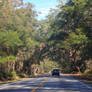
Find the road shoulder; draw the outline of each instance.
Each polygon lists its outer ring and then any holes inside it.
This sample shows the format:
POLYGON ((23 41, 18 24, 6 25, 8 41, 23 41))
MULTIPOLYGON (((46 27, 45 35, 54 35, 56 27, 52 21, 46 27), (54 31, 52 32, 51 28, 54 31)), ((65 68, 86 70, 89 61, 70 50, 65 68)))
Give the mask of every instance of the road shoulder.
POLYGON ((84 76, 81 74, 64 74, 65 76, 69 76, 79 80, 80 81, 85 83, 86 84, 87 84, 92 87, 92 78, 88 78, 84 76))

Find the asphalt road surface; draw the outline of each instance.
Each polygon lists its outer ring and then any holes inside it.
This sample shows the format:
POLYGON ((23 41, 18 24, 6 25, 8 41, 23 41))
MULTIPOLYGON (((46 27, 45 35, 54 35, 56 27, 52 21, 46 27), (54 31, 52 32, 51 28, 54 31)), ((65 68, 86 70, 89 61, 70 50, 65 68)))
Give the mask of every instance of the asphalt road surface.
POLYGON ((91 87, 86 84, 84 84, 84 83, 77 80, 71 77, 66 76, 62 74, 61 75, 60 77, 56 76, 45 75, 40 77, 33 78, 29 78, 22 81, 20 81, 13 83, 5 84, 0 86, 0 92, 92 92, 92 87, 91 87))

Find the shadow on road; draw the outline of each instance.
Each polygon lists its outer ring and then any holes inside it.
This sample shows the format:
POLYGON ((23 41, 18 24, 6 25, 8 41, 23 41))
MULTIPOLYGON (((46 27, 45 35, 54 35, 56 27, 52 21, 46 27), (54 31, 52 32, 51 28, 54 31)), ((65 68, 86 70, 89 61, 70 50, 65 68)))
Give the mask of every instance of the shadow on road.
POLYGON ((46 77, 50 77, 52 75, 48 74, 44 74, 42 75, 34 76, 34 78, 39 78, 46 77))
POLYGON ((85 86, 87 85, 80 82, 79 81, 74 79, 74 78, 67 76, 63 76, 65 75, 61 76, 57 77, 59 76, 54 76, 50 77, 52 78, 52 81, 49 81, 44 84, 43 87, 39 88, 37 92, 92 92, 92 88, 88 88, 88 86, 85 86), (55 80, 58 79, 60 80, 55 80))
POLYGON ((0 90, 0 92, 30 92, 30 89, 8 89, 6 90, 0 90))
MULTIPOLYGON (((39 84, 43 79, 45 77, 49 78, 49 80, 48 81, 44 83, 42 87, 39 87, 39 89, 35 91, 38 92, 92 92, 92 88, 87 88, 89 87, 84 84, 78 81, 71 77, 62 75, 60 76, 55 76, 47 75, 43 75, 35 78, 34 77, 33 83, 31 80, 27 80, 19 83, 13 84, 13 87, 9 87, 11 88, 4 90, 6 89, 0 90, 0 92, 31 92, 31 91, 33 88, 38 86, 39 84), (41 79, 37 81, 35 79, 37 78, 37 79, 41 79)), ((10 86, 12 86, 11 84, 10 86)))

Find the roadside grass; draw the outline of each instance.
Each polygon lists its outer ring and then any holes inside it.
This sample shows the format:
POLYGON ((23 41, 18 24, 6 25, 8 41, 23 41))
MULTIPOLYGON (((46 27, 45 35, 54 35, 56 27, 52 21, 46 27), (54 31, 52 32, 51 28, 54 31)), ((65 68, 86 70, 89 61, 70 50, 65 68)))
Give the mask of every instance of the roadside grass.
POLYGON ((4 84, 11 83, 24 80, 27 78, 32 78, 37 77, 42 75, 29 75, 22 73, 17 75, 13 78, 9 79, 5 79, 5 78, 2 80, 0 80, 0 85, 4 84))
POLYGON ((17 78, 19 79, 7 80, 0 80, 0 85, 4 84, 11 83, 19 81, 24 80, 24 78, 17 78))
POLYGON ((26 78, 30 78, 31 77, 23 73, 19 74, 16 74, 14 71, 12 74, 11 72, 11 76, 10 74, 7 78, 2 77, 0 81, 0 85, 4 84, 11 83, 23 80, 26 78))

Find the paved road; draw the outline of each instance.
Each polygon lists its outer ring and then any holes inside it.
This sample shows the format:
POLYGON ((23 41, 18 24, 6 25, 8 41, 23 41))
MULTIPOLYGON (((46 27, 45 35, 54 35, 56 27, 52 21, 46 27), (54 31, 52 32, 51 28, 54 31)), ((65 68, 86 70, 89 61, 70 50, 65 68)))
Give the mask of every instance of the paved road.
POLYGON ((42 77, 32 78, 26 79, 22 81, 14 82, 16 83, 5 84, 0 86, 0 92, 92 92, 92 87, 91 87, 86 84, 84 84, 84 83, 74 79, 72 77, 64 76, 62 73, 60 77, 56 76, 53 77, 49 75, 41 76, 42 77))

